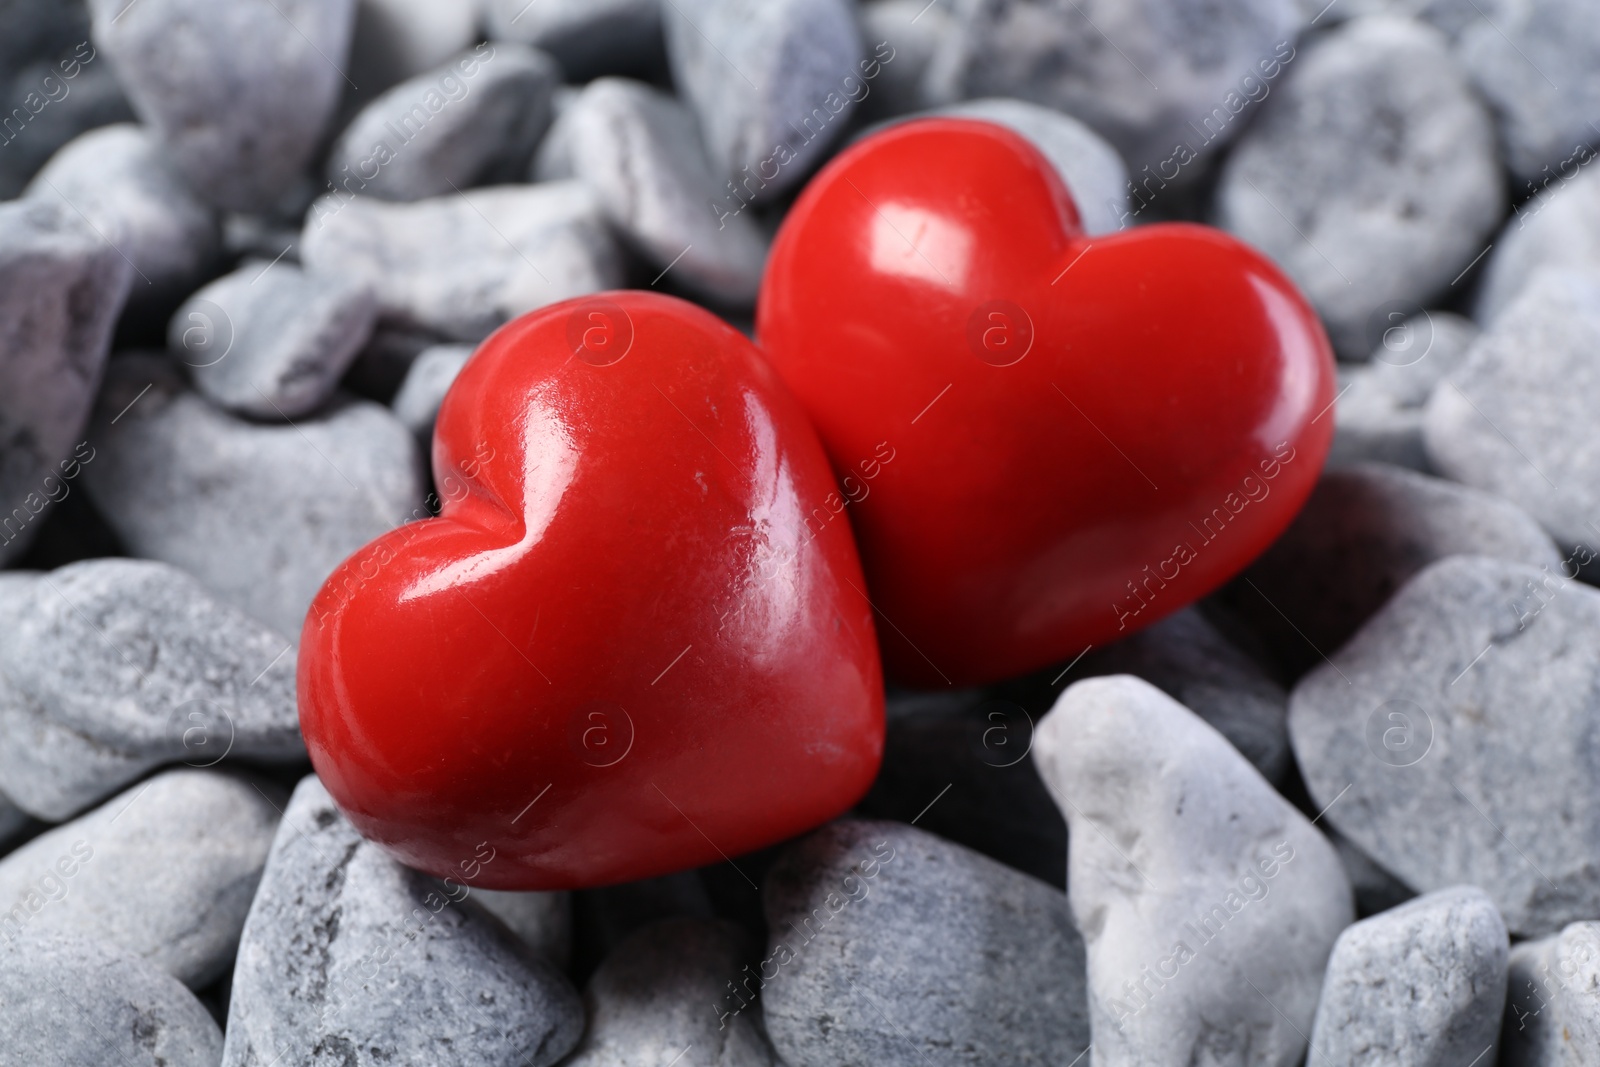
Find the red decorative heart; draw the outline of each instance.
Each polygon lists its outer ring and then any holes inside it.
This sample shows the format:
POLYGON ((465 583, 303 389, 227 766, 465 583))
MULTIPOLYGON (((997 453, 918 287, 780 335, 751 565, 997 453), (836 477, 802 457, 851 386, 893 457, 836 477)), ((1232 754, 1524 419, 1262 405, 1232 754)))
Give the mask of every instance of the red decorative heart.
POLYGON ((846 150, 812 181, 778 233, 759 302, 758 340, 814 421, 842 482, 841 507, 813 511, 813 527, 845 511, 856 530, 890 674, 917 685, 976 684, 1047 666, 1147 625, 1210 592, 1241 569, 1285 528, 1316 482, 1331 439, 1334 375, 1331 348, 1315 315, 1289 280, 1264 257, 1223 233, 1186 223, 1155 225, 1091 239, 1082 234, 1074 205, 1050 164, 1030 145, 1003 128, 969 120, 931 120, 899 126, 846 150))
POLYGON ((542 309, 507 325, 482 345, 451 389, 439 417, 432 460, 443 514, 392 531, 346 561, 324 586, 308 615, 299 658, 300 717, 315 768, 358 829, 415 868, 493 888, 558 889, 621 882, 714 862, 791 836, 847 810, 868 788, 882 755, 883 697, 877 649, 859 561, 846 523, 809 534, 803 519, 835 490, 825 454, 800 409, 746 338, 692 304, 646 293, 612 293, 542 309))

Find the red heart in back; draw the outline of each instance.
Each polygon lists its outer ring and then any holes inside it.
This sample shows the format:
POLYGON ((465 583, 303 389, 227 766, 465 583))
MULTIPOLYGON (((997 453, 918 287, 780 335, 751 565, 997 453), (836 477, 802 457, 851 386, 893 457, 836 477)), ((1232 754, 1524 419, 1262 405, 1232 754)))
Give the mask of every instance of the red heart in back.
POLYGON ((758 341, 811 416, 841 480, 842 493, 813 516, 813 527, 847 514, 856 531, 889 672, 915 685, 973 684, 1051 665, 1141 628, 1203 596, 1237 573, 1285 528, 1314 486, 1331 440, 1334 373, 1331 348, 1310 306, 1274 264, 1225 233, 1190 224, 1154 225, 1090 239, 1081 232, 1072 200, 1049 163, 1015 133, 969 120, 928 120, 895 127, 846 150, 812 181, 786 220, 771 254, 758 308, 758 341))

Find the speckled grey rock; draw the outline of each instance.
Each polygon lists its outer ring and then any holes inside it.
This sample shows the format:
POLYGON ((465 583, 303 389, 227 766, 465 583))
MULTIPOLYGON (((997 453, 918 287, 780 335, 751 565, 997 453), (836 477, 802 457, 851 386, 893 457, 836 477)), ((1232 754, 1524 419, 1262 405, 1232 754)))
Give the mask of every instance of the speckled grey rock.
POLYGON ((1508 935, 1494 904, 1480 889, 1461 887, 1439 890, 1351 926, 1340 937, 1330 958, 1312 1038, 1308 1063, 1402 1067, 1492 1062, 1506 993, 1508 935))
MULTIPOLYGON (((28 182, 55 152, 82 133, 104 125, 132 121, 135 116, 110 65, 88 40, 86 11, 82 25, 55 55, 38 59, 17 70, 9 79, 0 71, 0 78, 12 123, 0 154, 0 201, 20 196, 28 182), (25 126, 17 122, 18 109, 30 116, 25 126)), ((51 7, 70 10, 77 5, 48 0, 51 7)), ((0 40, 10 35, 0 29, 0 40)))
POLYGON ((1275 652, 1300 671, 1332 654, 1411 577, 1432 562, 1453 555, 1491 556, 1558 571, 1563 557, 1532 517, 1504 498, 1388 464, 1364 463, 1326 470, 1302 511, 1284 534, 1244 572, 1243 580, 1254 585, 1231 590, 1241 608, 1265 630, 1272 621, 1288 617, 1294 629, 1275 652))
POLYGON ((355 0, 232 0, 224 5, 205 0, 90 0, 95 44, 107 54, 141 119, 168 148, 169 158, 199 194, 220 207, 240 210, 267 209, 287 193, 310 159, 347 81, 343 73, 355 15, 355 0))
POLYGON ((278 821, 283 797, 243 780, 209 770, 171 770, 129 790, 77 819, 43 834, 0 860, 0 940, 12 929, 28 936, 48 932, 82 936, 113 945, 199 990, 221 976, 231 963, 278 821))
POLYGON ((351 47, 348 74, 366 99, 416 75, 432 69, 478 40, 482 3, 478 0, 358 0, 351 47))
POLYGON ((1600 910, 1600 808, 1593 800, 1600 777, 1600 757, 1589 742, 1600 694, 1600 591, 1525 564, 1475 557, 1453 557, 1434 564, 1413 578, 1329 663, 1314 669, 1291 693, 1290 737, 1311 797, 1336 827, 1384 867, 1419 891, 1472 883, 1490 893, 1513 933, 1536 937, 1600 910), (1529 729, 1529 707, 1538 708, 1537 729, 1529 729))
POLYGON ((769 930, 768 954, 720 1000, 716 1011, 743 1014, 750 995, 758 990, 768 1033, 781 1061, 792 1067, 830 1067, 842 1063, 869 1063, 892 1067, 941 1063, 1069 1064, 1090 1045, 1083 987, 1083 948, 1061 891, 904 823, 843 820, 828 825, 787 850, 768 873, 763 898, 769 930))
POLYGON ((692 113, 672 97, 643 83, 608 76, 590 83, 573 107, 565 137, 574 175, 594 192, 609 221, 657 272, 670 270, 672 280, 708 299, 741 306, 754 305, 766 254, 766 238, 741 203, 723 204, 723 182, 713 174, 692 113))
POLYGON ((336 566, 369 540, 425 512, 416 440, 383 406, 363 401, 342 402, 315 420, 300 420, 294 426, 252 424, 225 414, 185 388, 171 362, 147 357, 118 357, 108 374, 92 433, 101 455, 84 469, 90 497, 132 554, 180 566, 217 594, 291 637, 297 636, 313 596, 336 566))
POLYGON ((330 185, 349 195, 363 195, 394 201, 412 201, 463 190, 477 183, 497 164, 508 176, 522 173, 551 120, 551 97, 562 73, 547 54, 517 43, 481 44, 388 90, 363 109, 340 136, 330 153, 325 172, 330 185))
POLYGON ((1319 312, 1339 353, 1347 359, 1367 359, 1381 335, 1390 305, 1412 305, 1444 291, 1485 248, 1503 213, 1504 190, 1492 119, 1450 54, 1448 41, 1432 27, 1396 17, 1377 16, 1353 21, 1308 44, 1227 162, 1217 194, 1221 225, 1271 256, 1296 281, 1319 312))
POLYGON ((424 350, 413 361, 391 405, 396 418, 416 435, 426 440, 430 439, 440 406, 451 385, 474 351, 471 345, 437 345, 424 350))
POLYGON ((1085 935, 1095 1067, 1136 1067, 1157 1062, 1294 1067, 1304 1054, 1327 960, 1338 934, 1353 920, 1351 891, 1334 847, 1211 727, 1151 685, 1128 675, 1084 680, 1068 688, 1038 729, 1033 754, 1072 831, 1067 888, 1078 927, 1085 935))
POLYGON ((1480 15, 1460 30, 1456 48, 1462 63, 1497 114, 1507 162, 1513 174, 1522 180, 1538 177, 1545 166, 1555 168, 1579 146, 1594 144, 1600 137, 1591 125, 1600 109, 1600 81, 1593 76, 1600 59, 1600 25, 1588 0, 1507 0, 1486 4, 1479 2, 1480 15))
POLYGON ((485 0, 485 24, 491 39, 523 42, 544 49, 556 58, 571 81, 582 82, 600 75, 638 71, 663 51, 661 0, 537 0, 485 0))
POLYGON ((571 894, 566 892, 520 892, 477 889, 473 891, 473 900, 498 919, 534 953, 564 972, 571 958, 573 934, 573 922, 571 894))
POLYGON ((223 1036, 205 1007, 176 980, 142 962, 85 939, 51 937, 0 945, 0 1016, 6 1020, 0 1056, 7 1065, 117 1064, 121 1067, 215 1067, 222 1052, 223 1036))
POLYGON ((1524 507, 1564 547, 1595 543, 1600 509, 1600 438, 1588 398, 1600 385, 1600 363, 1593 357, 1600 344, 1600 272, 1578 273, 1549 269, 1540 271, 1473 348, 1465 365, 1436 390, 1425 413, 1424 438, 1431 464, 1448 477, 1496 493, 1524 507))
POLYGON ((1146 166, 1158 180, 1186 182, 1202 170, 1197 162, 1239 132, 1258 99, 1277 91, 1273 83, 1294 60, 1294 40, 1302 20, 1293 0, 1244 0, 1219 6, 1186 0, 1151 0, 1137 5, 1120 0, 954 0, 951 11, 953 21, 927 74, 927 91, 939 101, 988 96, 1018 97, 1059 109, 1088 123, 1116 147, 1139 182, 1146 166))
POLYGON ((1567 267, 1600 272, 1600 167, 1592 164, 1600 158, 1600 152, 1593 152, 1583 171, 1540 185, 1538 195, 1513 209, 1513 216, 1508 220, 1486 262, 1473 314, 1480 326, 1489 327, 1511 303, 1541 267, 1567 267))
POLYGON ((1368 364, 1341 367, 1349 377, 1348 389, 1339 396, 1336 407, 1337 431, 1328 462, 1334 465, 1366 461, 1386 462, 1426 472, 1430 470, 1423 441, 1424 407, 1437 385, 1462 364, 1480 332, 1469 320, 1447 312, 1425 311, 1412 315, 1396 309, 1368 364))
POLYGON ((944 4, 928 5, 925 0, 874 0, 860 5, 858 14, 862 39, 869 53, 874 53, 879 45, 888 44, 889 50, 878 76, 870 82, 868 95, 860 104, 860 114, 867 119, 885 119, 928 108, 936 103, 929 98, 924 84, 927 70, 943 36, 950 31, 950 17, 944 4))
POLYGON ((101 376, 113 328, 129 289, 132 268, 75 214, 61 205, 25 201, 0 204, 0 565, 21 555, 37 532, 43 514, 54 500, 63 499, 92 449, 77 449, 101 376))
POLYGON ((58 199, 85 217, 91 226, 132 262, 135 272, 129 299, 133 305, 159 304, 176 299, 191 291, 211 273, 220 256, 220 229, 215 211, 200 200, 169 164, 164 149, 141 127, 130 123, 102 127, 79 136, 60 149, 30 183, 24 195, 35 199, 58 199))
POLYGON ((908 119, 938 116, 971 118, 1001 124, 1028 140, 1049 159, 1072 194, 1085 232, 1091 235, 1114 232, 1130 222, 1127 169, 1113 147, 1089 127, 1066 114, 1022 100, 991 98, 964 102, 904 118, 908 119))
POLYGON ((313 271, 367 282, 375 290, 383 317, 395 325, 433 331, 453 339, 476 342, 510 319, 547 304, 622 285, 621 260, 595 196, 579 183, 563 182, 534 186, 495 186, 406 204, 392 204, 366 197, 323 197, 312 206, 301 241, 304 261, 313 271))
POLYGON ((261 1067, 275 1062, 353 1067, 390 1063, 548 1067, 572 1049, 583 1029, 583 1012, 576 992, 555 969, 533 957, 462 895, 466 886, 446 886, 400 865, 350 827, 315 776, 300 783, 286 810, 245 928, 233 980, 223 1065, 261 1067))
POLYGON ((267 420, 293 420, 311 413, 330 398, 342 375, 369 338, 376 318, 376 303, 365 283, 344 277, 312 275, 296 265, 252 260, 194 293, 173 316, 168 325, 168 348, 187 367, 199 393, 231 412, 267 420))
POLYGON ((829 146, 845 129, 855 104, 865 97, 880 57, 865 58, 853 4, 845 0, 674 0, 663 13, 670 66, 682 98, 696 113, 710 156, 721 177, 739 184, 745 198, 764 203, 798 184, 825 156, 829 146))
POLYGON ((687 1062, 725 1067, 772 1067, 776 1060, 763 1033, 758 1009, 726 1015, 717 1006, 748 971, 748 935, 738 927, 722 921, 682 918, 667 920, 634 933, 613 951, 591 978, 584 996, 590 1022, 585 1037, 563 1067, 632 1067, 642 1063, 665 1064, 681 1054, 687 1062))
POLYGON ((109 795, 153 768, 169 762, 211 767, 227 757, 268 760, 304 758, 295 695, 295 652, 289 641, 231 605, 219 602, 194 579, 166 563, 114 558, 73 563, 49 573, 18 575, 0 583, 0 615, 7 637, 0 649, 0 777, 14 802, 41 819, 59 820, 109 795))
POLYGON ((1600 922, 1585 921, 1569 925, 1557 935, 1516 945, 1510 952, 1509 985, 1499 1062, 1500 1067, 1593 1067, 1595 1050, 1600 1048, 1600 922))

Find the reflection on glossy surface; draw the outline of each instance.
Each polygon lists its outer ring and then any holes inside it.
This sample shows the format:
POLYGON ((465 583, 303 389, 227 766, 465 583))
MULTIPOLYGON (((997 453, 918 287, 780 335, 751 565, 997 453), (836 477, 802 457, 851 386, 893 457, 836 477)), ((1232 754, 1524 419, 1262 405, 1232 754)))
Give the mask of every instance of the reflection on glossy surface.
POLYGON ((805 516, 834 490, 825 455, 803 415, 746 339, 705 312, 667 297, 618 292, 533 313, 496 333, 464 369, 441 409, 433 459, 444 503, 441 518, 401 527, 360 552, 331 577, 309 615, 299 662, 302 723, 318 774, 356 825, 409 865, 466 881, 459 864, 487 841, 498 857, 470 878, 485 887, 547 889, 632 880, 709 862, 781 840, 840 813, 863 793, 875 773, 882 746, 882 694, 873 624, 848 524, 811 529, 805 516), (608 319, 622 316, 630 344, 623 359, 576 359, 567 335, 605 345, 608 319))
POLYGON ((939 687, 996 680, 1059 662, 1152 623, 1214 589, 1245 566, 1288 524, 1316 481, 1332 435, 1333 363, 1327 340, 1305 300, 1268 260, 1229 236, 1197 225, 1155 225, 1086 240, 1056 172, 1029 144, 997 126, 964 120, 931 120, 898 126, 849 149, 813 180, 785 221, 770 259, 758 314, 759 342, 813 419, 839 473, 887 438, 902 456, 851 512, 891 674, 913 684, 939 687))

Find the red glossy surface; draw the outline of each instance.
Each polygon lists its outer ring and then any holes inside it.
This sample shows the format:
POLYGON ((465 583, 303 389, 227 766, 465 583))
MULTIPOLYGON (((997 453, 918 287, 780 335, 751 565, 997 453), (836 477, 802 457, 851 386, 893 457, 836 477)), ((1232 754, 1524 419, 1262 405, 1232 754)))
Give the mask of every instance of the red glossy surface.
POLYGON ((331 576, 308 615, 298 664, 301 722, 317 773, 357 827, 411 866, 489 887, 551 890, 631 880, 712 862, 778 841, 841 813, 863 794, 877 771, 883 740, 882 684, 872 618, 854 545, 843 522, 810 535, 802 518, 834 489, 825 454, 797 405, 745 337, 691 304, 647 293, 613 293, 540 310, 506 326, 483 345, 454 384, 440 414, 432 459, 443 515, 399 528, 360 551, 331 576))
POLYGON ((845 151, 812 181, 788 217, 773 249, 759 304, 758 341, 812 417, 844 486, 879 622, 886 667, 905 682, 936 686, 984 682, 1040 668, 1129 633, 1203 596, 1240 570, 1288 524, 1318 477, 1333 432, 1334 362, 1321 325, 1291 283, 1264 257, 1223 233, 1194 225, 1154 225, 1095 239, 1082 236, 1072 201, 1049 164, 1026 142, 997 126, 965 120, 932 120, 899 126, 845 151), (896 455, 869 483, 861 465, 884 440, 896 455))

